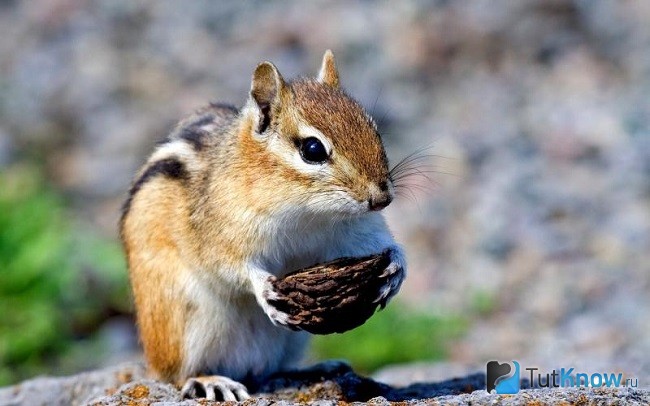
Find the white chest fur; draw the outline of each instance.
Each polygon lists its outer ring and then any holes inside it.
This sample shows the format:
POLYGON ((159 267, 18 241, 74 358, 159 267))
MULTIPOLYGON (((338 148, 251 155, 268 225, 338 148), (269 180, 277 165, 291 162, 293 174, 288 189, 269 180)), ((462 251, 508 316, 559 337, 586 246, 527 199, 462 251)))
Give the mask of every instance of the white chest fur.
POLYGON ((308 338, 308 334, 301 332, 294 332, 282 327, 274 326, 256 302, 252 294, 241 292, 227 295, 225 290, 218 293, 206 287, 198 287, 192 290, 194 304, 200 304, 186 325, 185 346, 184 351, 186 355, 183 370, 184 375, 191 376, 199 373, 223 375, 239 380, 248 374, 259 375, 275 371, 290 365, 299 359, 308 338))

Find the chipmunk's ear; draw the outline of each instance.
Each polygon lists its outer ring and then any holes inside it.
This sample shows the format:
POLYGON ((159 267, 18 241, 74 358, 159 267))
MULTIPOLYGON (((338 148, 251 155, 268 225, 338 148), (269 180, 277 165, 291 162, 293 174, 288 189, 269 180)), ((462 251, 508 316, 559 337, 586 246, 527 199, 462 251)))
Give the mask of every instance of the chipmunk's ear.
POLYGON ((260 116, 258 132, 262 133, 267 129, 271 122, 272 118, 280 109, 281 97, 286 85, 281 75, 275 66, 269 62, 263 62, 257 66, 253 74, 250 94, 252 98, 259 110, 260 116))
POLYGON ((330 86, 335 88, 339 88, 339 76, 334 57, 332 51, 328 49, 325 53, 323 57, 322 64, 318 76, 318 81, 322 83, 330 86))

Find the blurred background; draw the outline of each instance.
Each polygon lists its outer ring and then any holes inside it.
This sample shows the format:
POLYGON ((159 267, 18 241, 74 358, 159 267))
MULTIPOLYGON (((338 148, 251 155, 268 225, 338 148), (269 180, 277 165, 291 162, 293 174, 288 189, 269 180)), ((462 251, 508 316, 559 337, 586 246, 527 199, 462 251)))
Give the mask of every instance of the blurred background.
POLYGON ((0 13, 0 385, 38 374, 63 374, 139 358, 124 260, 117 238, 119 209, 135 171, 176 121, 212 99, 244 104, 254 67, 262 60, 274 61, 286 78, 316 74, 324 49, 333 48, 344 87, 376 116, 392 163, 417 150, 429 155, 419 161, 432 179, 412 178, 412 193, 393 203, 385 212, 397 239, 405 245, 411 269, 398 299, 362 327, 347 334, 317 338, 309 359, 348 358, 360 372, 370 373, 385 365, 422 360, 417 373, 393 367, 404 379, 437 379, 482 369, 488 359, 519 360, 523 365, 543 368, 576 367, 592 372, 625 371, 647 386, 650 375, 650 57, 650 1, 455 1, 377 2, 155 1, 1 0, 0 13))

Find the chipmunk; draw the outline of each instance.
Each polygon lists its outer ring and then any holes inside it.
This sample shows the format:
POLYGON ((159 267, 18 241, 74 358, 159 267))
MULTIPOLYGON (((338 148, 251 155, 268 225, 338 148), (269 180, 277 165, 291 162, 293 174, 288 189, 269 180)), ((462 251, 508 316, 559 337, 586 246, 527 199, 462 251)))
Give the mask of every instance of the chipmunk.
POLYGON ((241 380, 286 369, 298 361, 309 334, 285 328, 289 316, 269 304, 273 296, 271 281, 293 270, 342 257, 359 257, 390 250, 389 277, 377 300, 384 303, 397 293, 405 274, 406 263, 402 249, 395 242, 380 211, 392 202, 394 191, 384 147, 373 120, 360 105, 340 89, 339 76, 332 52, 325 52, 318 77, 287 82, 271 62, 260 63, 253 73, 250 94, 241 111, 229 105, 213 103, 180 122, 164 143, 160 144, 137 174, 124 207, 120 227, 127 258, 141 340, 148 365, 157 378, 177 384, 185 395, 205 395, 208 399, 241 400, 250 396, 241 380))

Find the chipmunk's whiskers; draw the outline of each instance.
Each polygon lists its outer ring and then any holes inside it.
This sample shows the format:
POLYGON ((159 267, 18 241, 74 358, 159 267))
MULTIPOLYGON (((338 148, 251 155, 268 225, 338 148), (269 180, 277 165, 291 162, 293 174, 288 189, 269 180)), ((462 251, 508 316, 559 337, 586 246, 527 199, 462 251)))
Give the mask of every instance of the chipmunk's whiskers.
POLYGON ((414 191, 425 192, 432 192, 440 183, 432 178, 434 174, 442 174, 455 176, 455 174, 442 170, 444 168, 430 163, 434 159, 452 159, 428 152, 433 148, 433 144, 411 153, 401 160, 390 169, 389 176, 392 181, 397 196, 410 196, 413 200, 417 200, 414 191))

